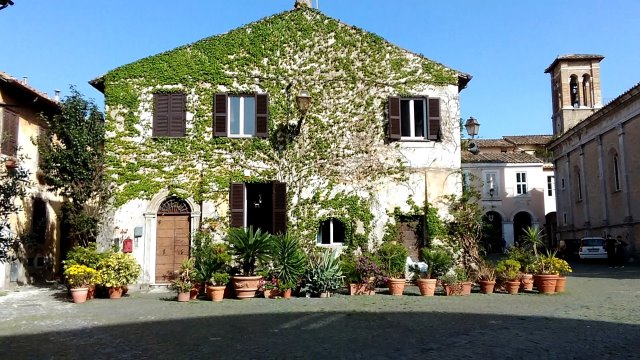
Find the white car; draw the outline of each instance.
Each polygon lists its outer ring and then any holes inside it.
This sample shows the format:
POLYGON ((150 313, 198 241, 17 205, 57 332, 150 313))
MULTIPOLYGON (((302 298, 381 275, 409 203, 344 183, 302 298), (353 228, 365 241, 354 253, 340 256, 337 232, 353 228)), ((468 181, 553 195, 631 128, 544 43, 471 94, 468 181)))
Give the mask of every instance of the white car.
POLYGON ((586 259, 607 259, 607 254, 605 246, 605 239, 601 237, 585 237, 580 240, 580 245, 578 254, 581 260, 586 259))

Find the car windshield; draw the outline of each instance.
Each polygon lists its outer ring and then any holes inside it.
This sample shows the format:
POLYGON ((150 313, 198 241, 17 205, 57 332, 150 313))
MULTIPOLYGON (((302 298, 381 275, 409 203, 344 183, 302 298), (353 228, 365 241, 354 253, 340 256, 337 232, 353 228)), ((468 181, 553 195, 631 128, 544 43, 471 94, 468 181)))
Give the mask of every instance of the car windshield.
POLYGON ((585 239, 582 239, 581 242, 581 246, 603 246, 603 244, 604 240, 599 238, 589 238, 585 239))

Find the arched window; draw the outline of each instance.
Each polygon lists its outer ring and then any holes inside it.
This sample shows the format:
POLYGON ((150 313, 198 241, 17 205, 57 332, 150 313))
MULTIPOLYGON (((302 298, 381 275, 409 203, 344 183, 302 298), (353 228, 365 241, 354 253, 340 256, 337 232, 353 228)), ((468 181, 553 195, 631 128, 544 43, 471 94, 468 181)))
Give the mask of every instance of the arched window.
POLYGON ((326 220, 321 223, 317 239, 318 244, 328 245, 339 244, 343 244, 345 240, 345 226, 340 220, 333 218, 330 219, 326 220))
POLYGON ((571 103, 572 107, 577 108, 580 106, 580 98, 578 82, 578 77, 575 75, 571 75, 570 80, 570 95, 571 103))
POLYGON ((592 97, 590 77, 588 74, 584 74, 583 77, 582 85, 583 105, 589 107, 593 107, 593 102, 592 97))

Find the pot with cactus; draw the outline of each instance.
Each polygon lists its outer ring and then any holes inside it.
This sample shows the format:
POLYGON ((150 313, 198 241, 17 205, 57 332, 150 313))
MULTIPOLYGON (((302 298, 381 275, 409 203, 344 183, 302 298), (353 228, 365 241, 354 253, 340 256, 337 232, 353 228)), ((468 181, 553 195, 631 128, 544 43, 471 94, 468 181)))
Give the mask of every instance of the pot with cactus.
POLYGON ((340 262, 334 249, 325 248, 310 254, 308 265, 303 277, 301 291, 308 296, 318 296, 322 298, 330 297, 332 292, 342 287, 343 281, 343 276, 340 262))

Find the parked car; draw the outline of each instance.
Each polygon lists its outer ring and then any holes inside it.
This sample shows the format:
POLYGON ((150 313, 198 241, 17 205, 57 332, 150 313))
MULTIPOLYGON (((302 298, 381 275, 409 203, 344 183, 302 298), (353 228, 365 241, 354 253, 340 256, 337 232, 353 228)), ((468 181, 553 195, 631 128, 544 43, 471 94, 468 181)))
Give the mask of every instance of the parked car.
POLYGON ((605 247, 605 239, 601 237, 585 237, 580 240, 580 245, 578 254, 581 260, 588 259, 607 259, 607 253, 605 247))

